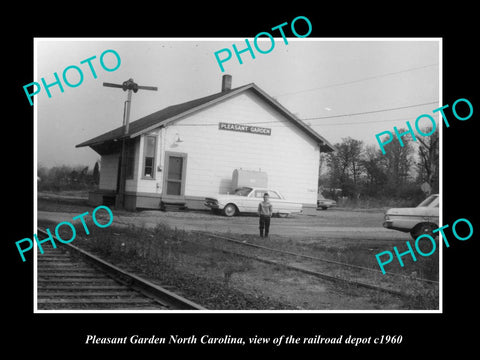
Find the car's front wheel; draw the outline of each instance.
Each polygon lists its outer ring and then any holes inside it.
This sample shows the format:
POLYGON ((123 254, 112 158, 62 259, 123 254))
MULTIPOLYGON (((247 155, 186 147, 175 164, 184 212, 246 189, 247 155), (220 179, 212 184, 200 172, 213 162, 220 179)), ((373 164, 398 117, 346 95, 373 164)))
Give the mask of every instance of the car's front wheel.
POLYGON ((226 216, 231 217, 236 215, 238 211, 237 207, 234 204, 230 203, 225 206, 223 210, 223 214, 226 216))
POLYGON ((431 223, 420 223, 415 226, 410 232, 411 237, 415 240, 421 235, 426 234, 431 236, 435 238, 439 234, 437 233, 433 233, 433 229, 434 231, 438 227, 431 223))

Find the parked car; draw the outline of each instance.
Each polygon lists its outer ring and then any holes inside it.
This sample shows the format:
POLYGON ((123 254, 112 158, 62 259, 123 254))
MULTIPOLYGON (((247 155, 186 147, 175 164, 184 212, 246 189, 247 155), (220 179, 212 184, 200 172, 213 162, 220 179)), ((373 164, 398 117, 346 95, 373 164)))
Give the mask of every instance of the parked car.
POLYGON ((258 205, 262 200, 265 193, 269 193, 269 198, 273 208, 274 215, 283 216, 302 212, 302 204, 295 202, 286 200, 282 194, 275 190, 262 188, 242 187, 235 190, 234 194, 220 194, 213 197, 206 197, 204 205, 213 210, 217 210, 222 211, 223 214, 230 217, 237 215, 240 213, 257 213, 258 205))
POLYGON ((439 220, 439 194, 435 194, 428 197, 416 207, 410 208, 390 208, 385 214, 385 220, 383 224, 384 227, 390 229, 405 232, 409 232, 412 238, 415 239, 422 234, 429 234, 433 236, 437 234, 432 233, 433 230, 438 228, 439 220))
POLYGON ((317 203, 317 209, 321 208, 321 209, 325 210, 331 207, 336 206, 336 202, 335 200, 327 199, 322 195, 320 194, 318 194, 317 203))

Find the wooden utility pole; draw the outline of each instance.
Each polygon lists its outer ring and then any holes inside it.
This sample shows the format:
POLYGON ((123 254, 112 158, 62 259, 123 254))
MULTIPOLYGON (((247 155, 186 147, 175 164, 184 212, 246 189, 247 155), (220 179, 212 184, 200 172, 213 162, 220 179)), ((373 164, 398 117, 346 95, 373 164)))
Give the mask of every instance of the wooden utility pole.
POLYGON ((122 145, 120 161, 120 174, 118 196, 116 203, 116 207, 123 209, 125 204, 126 169, 127 162, 126 155, 126 140, 128 136, 129 132, 129 123, 130 111, 132 95, 132 90, 135 94, 139 89, 146 90, 158 91, 158 87, 146 86, 140 86, 134 82, 135 81, 131 78, 121 84, 116 84, 103 82, 103 86, 109 87, 120 88, 124 90, 124 91, 128 91, 127 96, 127 100, 124 107, 124 117, 123 121, 124 131, 122 138, 122 145))

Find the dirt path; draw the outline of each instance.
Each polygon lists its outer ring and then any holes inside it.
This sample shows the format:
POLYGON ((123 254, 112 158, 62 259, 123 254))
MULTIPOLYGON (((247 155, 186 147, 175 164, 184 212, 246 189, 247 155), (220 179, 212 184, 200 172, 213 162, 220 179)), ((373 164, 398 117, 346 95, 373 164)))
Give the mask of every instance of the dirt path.
MULTIPOLYGON (((315 216, 302 215, 288 218, 272 218, 270 236, 282 236, 291 238, 308 237, 318 237, 381 240, 389 239, 396 240, 402 239, 409 240, 409 234, 392 231, 382 227, 383 213, 350 211, 340 211, 331 210, 327 211, 321 211, 315 216)), ((173 228, 189 231, 193 230, 208 231, 221 233, 250 234, 258 234, 258 218, 254 216, 241 216, 230 218, 206 213, 146 211, 132 213, 123 211, 119 212, 114 210, 114 224, 126 225, 131 224, 153 228, 159 224, 166 224, 173 228)), ((55 222, 68 221, 81 213, 38 211, 38 220, 49 220, 55 222)))

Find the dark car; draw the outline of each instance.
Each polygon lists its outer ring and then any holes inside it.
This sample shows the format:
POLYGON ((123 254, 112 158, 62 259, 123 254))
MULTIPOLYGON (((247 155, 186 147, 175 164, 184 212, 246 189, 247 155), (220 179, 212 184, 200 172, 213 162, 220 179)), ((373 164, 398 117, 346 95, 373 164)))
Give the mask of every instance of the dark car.
POLYGON ((317 209, 321 209, 325 210, 331 207, 336 206, 336 200, 326 199, 323 195, 319 194, 317 200, 317 209))

